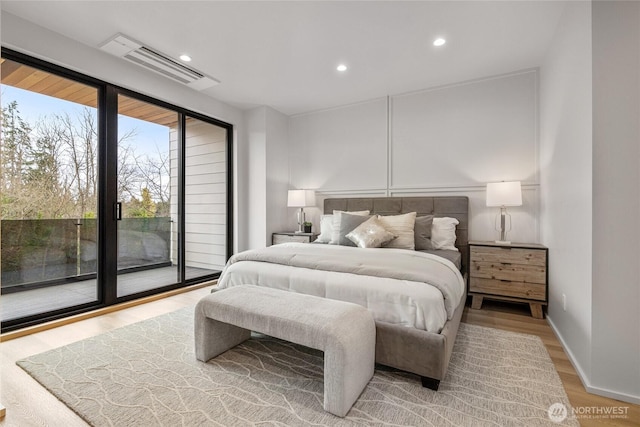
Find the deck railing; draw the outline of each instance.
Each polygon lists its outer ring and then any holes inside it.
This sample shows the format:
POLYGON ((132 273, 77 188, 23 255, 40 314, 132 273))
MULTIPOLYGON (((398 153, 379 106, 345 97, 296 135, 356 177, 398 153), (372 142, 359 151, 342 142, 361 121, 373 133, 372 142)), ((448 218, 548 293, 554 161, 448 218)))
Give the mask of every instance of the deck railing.
MULTIPOLYGON (((97 219, 36 219, 34 220, 1 220, 0 260, 2 292, 26 289, 47 284, 65 283, 86 276, 95 276, 97 269, 98 250, 97 237, 97 219)), ((171 220, 167 217, 156 217, 152 218, 125 218, 118 222, 118 270, 136 267, 148 267, 170 263, 171 235, 171 220)))

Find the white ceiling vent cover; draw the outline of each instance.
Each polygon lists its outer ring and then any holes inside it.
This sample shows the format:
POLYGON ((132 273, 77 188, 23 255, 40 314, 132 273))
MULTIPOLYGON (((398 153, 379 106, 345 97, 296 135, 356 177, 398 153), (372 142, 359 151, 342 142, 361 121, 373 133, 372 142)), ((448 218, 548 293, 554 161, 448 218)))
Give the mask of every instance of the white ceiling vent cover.
POLYGON ((199 71, 184 65, 172 59, 166 55, 126 36, 119 33, 114 36, 100 45, 100 49, 116 56, 124 58, 140 66, 200 91, 216 85, 221 82, 210 77, 199 71))

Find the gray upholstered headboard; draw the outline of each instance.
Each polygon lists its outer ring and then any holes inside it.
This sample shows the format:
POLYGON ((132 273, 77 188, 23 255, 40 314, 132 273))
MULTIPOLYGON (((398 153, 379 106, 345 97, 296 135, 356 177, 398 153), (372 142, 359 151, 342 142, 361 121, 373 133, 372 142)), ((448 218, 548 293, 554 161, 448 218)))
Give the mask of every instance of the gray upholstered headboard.
POLYGON ((454 217, 460 222, 456 229, 456 246, 461 253, 462 272, 467 272, 468 252, 468 196, 452 196, 450 197, 394 197, 372 198, 328 198, 324 200, 324 214, 330 214, 335 210, 351 211, 368 210, 373 214, 392 215, 413 212, 417 212, 418 216, 423 215, 433 215, 437 217, 454 217))

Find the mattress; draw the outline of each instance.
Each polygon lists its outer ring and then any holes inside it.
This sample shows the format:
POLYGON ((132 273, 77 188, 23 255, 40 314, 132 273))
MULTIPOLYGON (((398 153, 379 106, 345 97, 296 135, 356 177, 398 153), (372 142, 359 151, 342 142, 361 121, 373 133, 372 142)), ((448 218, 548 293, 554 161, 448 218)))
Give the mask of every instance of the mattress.
POLYGON ((441 257, 398 249, 364 249, 332 245, 293 244, 289 243, 235 255, 226 266, 219 280, 219 288, 248 284, 264 286, 355 303, 363 306, 370 310, 375 320, 398 325, 439 333, 449 317, 451 303, 457 304, 464 291, 464 282, 458 269, 449 261, 441 257), (290 246, 291 252, 282 263, 265 262, 270 252, 283 251, 285 245, 290 246), (291 265, 295 259, 306 257, 312 262, 304 267, 291 265), (426 281, 416 280, 416 276, 411 274, 411 265, 415 262, 414 270, 427 277, 426 281), (386 277, 385 268, 393 270, 395 266, 403 266, 395 269, 395 278, 386 277), (335 265, 342 262, 342 271, 332 271, 328 264, 335 265), (379 262, 380 256, 388 261, 386 267, 379 262), (373 261, 366 259, 373 255, 373 261), (443 291, 447 294, 446 302, 443 291), (369 273, 374 270, 372 275, 362 273, 369 273), (313 251, 314 246, 319 252, 313 251), (313 262, 317 258, 317 265, 313 262))

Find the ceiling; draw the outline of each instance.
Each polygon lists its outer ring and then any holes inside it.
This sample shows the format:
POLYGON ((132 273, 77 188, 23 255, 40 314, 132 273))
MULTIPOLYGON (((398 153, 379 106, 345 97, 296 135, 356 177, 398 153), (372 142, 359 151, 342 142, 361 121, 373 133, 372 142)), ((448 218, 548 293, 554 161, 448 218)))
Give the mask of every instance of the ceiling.
POLYGON ((187 52, 194 59, 189 65, 221 81, 219 85, 204 91, 207 95, 243 109, 261 105, 268 105, 288 115, 311 111, 539 66, 552 40, 565 3, 559 1, 282 1, 1 1, 2 10, 95 48, 115 34, 120 32, 173 57, 187 52), (444 37, 448 42, 438 49, 431 44, 436 37, 444 37), (335 70, 340 62, 350 67, 343 74, 335 70))

